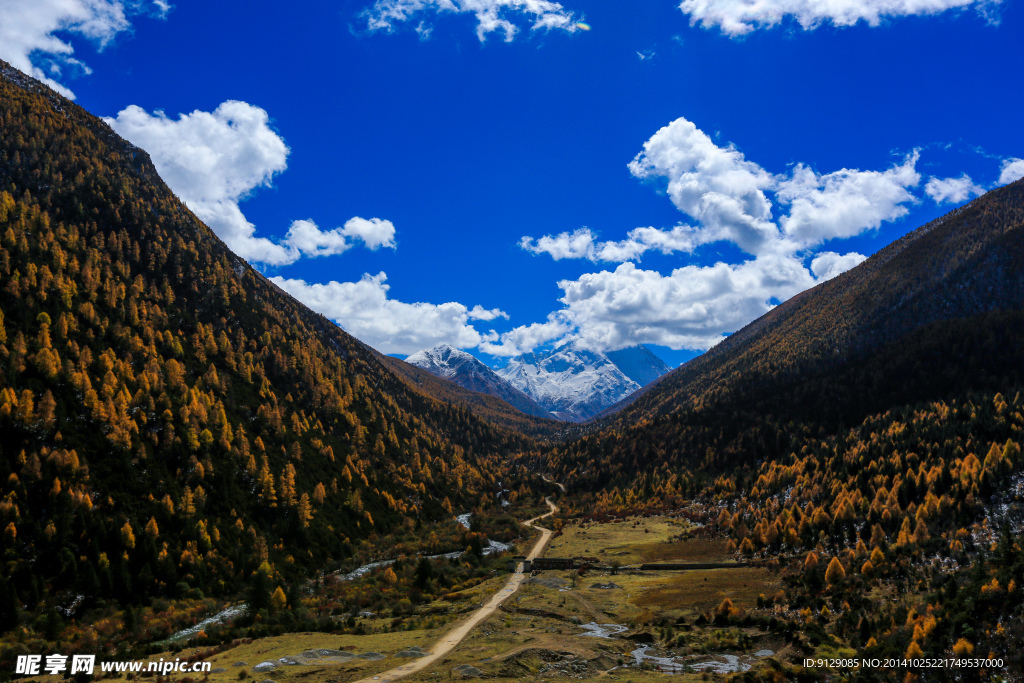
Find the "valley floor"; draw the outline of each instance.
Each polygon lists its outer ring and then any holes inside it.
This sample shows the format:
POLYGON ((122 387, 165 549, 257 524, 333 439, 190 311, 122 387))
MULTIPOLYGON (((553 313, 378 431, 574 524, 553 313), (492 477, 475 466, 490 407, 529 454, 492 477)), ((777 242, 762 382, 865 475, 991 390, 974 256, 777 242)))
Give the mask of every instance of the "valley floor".
MULTIPOLYGON (((625 565, 622 569, 586 572, 582 577, 575 571, 537 571, 534 576, 495 577, 474 588, 469 603, 484 604, 453 630, 450 623, 436 628, 363 635, 291 634, 256 640, 210 657, 209 683, 226 683, 251 679, 281 683, 340 683, 396 680, 423 681, 484 677, 501 681, 556 677, 642 680, 670 670, 698 680, 703 673, 722 674, 750 669, 769 654, 790 659, 792 647, 777 637, 757 628, 695 626, 701 615, 713 612, 727 598, 740 610, 755 610, 759 597, 779 590, 778 576, 765 568, 749 567, 678 572, 639 571, 639 564, 652 561, 727 562, 726 541, 700 538, 680 539, 688 530, 688 523, 668 516, 620 520, 602 524, 567 524, 547 547, 547 557, 590 555, 625 565), (650 626, 655 621, 669 624, 674 648, 654 647, 653 642, 665 643, 665 633, 650 626), (254 672, 252 667, 267 660, 276 664, 272 671, 254 672)), ((534 557, 548 544, 548 531, 533 542, 534 557)), ((367 620, 368 629, 384 628, 387 620, 367 620)), ((199 653, 187 650, 178 656, 199 653)))

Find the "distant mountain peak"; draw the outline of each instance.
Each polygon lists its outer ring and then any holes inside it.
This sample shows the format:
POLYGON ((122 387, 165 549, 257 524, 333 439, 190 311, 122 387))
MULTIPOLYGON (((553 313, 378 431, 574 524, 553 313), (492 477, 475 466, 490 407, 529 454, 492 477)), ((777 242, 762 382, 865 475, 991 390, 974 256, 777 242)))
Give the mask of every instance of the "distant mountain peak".
POLYGON ((448 344, 442 343, 431 348, 419 351, 407 357, 406 362, 426 370, 438 376, 449 379, 458 374, 459 369, 468 366, 475 368, 474 364, 478 364, 486 369, 486 366, 470 354, 455 348, 448 344))
POLYGON ((544 353, 529 353, 513 358, 497 374, 560 418, 575 421, 584 421, 617 403, 670 370, 668 366, 645 347, 637 346, 606 353, 576 348, 566 345, 544 353))
POLYGON ((551 414, 527 395, 501 377, 475 357, 446 343, 442 343, 430 348, 419 351, 407 357, 405 362, 415 366, 467 389, 491 395, 500 398, 522 412, 531 415, 550 418, 551 414))

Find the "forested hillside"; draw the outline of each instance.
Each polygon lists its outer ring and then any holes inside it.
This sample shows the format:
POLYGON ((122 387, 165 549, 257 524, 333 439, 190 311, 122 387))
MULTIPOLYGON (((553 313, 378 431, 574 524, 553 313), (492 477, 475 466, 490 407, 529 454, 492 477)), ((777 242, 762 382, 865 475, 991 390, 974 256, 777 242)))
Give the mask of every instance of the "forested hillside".
POLYGON ((451 516, 452 512, 494 505, 499 481, 514 490, 517 478, 505 463, 529 443, 518 435, 490 426, 464 409, 415 392, 358 342, 284 293, 228 250, 163 184, 145 152, 119 139, 100 119, 0 62, 0 521, 4 570, 0 584, 0 628, 11 628, 20 609, 60 609, 72 619, 100 599, 135 605, 156 596, 235 595, 264 563, 288 581, 339 565, 359 541, 451 516))
POLYGON ((559 449, 550 459, 550 467, 580 488, 596 490, 610 483, 628 485, 637 473, 665 467, 709 474, 740 468, 740 478, 759 462, 790 455, 801 431, 829 435, 893 407, 966 396, 970 391, 1016 393, 1024 360, 1024 181, 996 190, 899 240, 852 270, 786 302, 701 356, 661 379, 621 412, 594 425, 587 437, 559 449))

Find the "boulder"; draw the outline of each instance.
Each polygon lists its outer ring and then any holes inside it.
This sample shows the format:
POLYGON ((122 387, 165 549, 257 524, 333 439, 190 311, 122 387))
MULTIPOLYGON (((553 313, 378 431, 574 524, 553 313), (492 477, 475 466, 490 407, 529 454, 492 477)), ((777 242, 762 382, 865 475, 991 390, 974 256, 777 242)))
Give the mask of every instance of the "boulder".
POLYGON ((450 671, 454 677, 465 679, 468 678, 483 678, 485 674, 481 669, 468 665, 463 665, 455 667, 450 671))

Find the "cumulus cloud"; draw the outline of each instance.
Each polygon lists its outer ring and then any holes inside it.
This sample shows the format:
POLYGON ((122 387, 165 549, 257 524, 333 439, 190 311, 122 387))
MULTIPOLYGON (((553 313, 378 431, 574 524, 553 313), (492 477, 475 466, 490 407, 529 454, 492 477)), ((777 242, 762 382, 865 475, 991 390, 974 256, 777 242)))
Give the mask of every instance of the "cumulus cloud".
POLYGON ((297 250, 313 256, 328 256, 342 253, 352 246, 340 229, 323 232, 312 220, 298 220, 293 222, 286 236, 285 243, 297 250))
POLYGON ((860 253, 814 252, 824 241, 851 237, 906 215, 908 206, 918 201, 910 189, 920 184, 917 151, 883 171, 843 169, 826 175, 798 163, 787 174, 771 174, 732 145, 719 145, 691 122, 680 118, 655 133, 628 166, 634 177, 662 181, 673 204, 697 223, 665 229, 644 226, 630 231, 623 240, 602 241, 588 228, 538 238, 522 237, 520 247, 534 254, 546 253, 555 258, 622 263, 616 268, 561 281, 563 307, 543 323, 517 328, 484 349, 497 355, 526 351, 552 341, 603 350, 647 343, 677 348, 706 349, 771 309, 774 304, 858 265, 867 258, 860 253), (693 252, 698 246, 718 241, 732 242, 752 256, 741 263, 684 266, 667 275, 637 267, 634 262, 653 249, 664 254, 693 252), (776 219, 771 213, 776 205, 785 211, 776 219))
POLYGON ((376 275, 366 274, 357 282, 309 283, 301 279, 270 278, 273 282, 311 308, 334 320, 349 333, 381 352, 407 354, 442 343, 447 343, 458 348, 473 348, 485 343, 497 341, 498 335, 492 332, 481 334, 468 322, 472 319, 488 320, 508 315, 497 309, 488 310, 476 305, 472 310, 460 303, 452 302, 440 304, 401 302, 388 297, 389 286, 384 271, 376 275))
POLYGON ((984 193, 985 189, 974 183, 968 175, 965 173, 958 178, 943 178, 931 177, 925 186, 925 193, 935 202, 939 204, 946 203, 959 203, 984 193))
POLYGON ((644 179, 662 179, 666 181, 668 195, 678 209, 700 222, 701 226, 697 239, 701 242, 724 240, 732 241, 749 253, 757 253, 765 242, 777 237, 777 229, 770 219, 772 206, 764 191, 773 185, 773 177, 757 164, 749 161, 734 146, 720 147, 706 134, 685 118, 679 118, 658 131, 644 144, 643 149, 628 166, 633 176, 644 179))
MULTIPOLYGON (((509 17, 520 16, 531 22, 530 30, 557 29, 572 33, 578 30, 577 23, 581 20, 557 2, 546 0, 377 0, 374 5, 363 13, 370 31, 393 32, 400 25, 426 15, 440 14, 445 12, 473 14, 477 21, 476 33, 482 43, 490 32, 503 33, 505 42, 511 42, 520 28, 509 17)), ((415 29, 423 40, 429 37, 431 29, 422 19, 415 29)))
POLYGON ((0 4, 0 57, 16 68, 45 83, 62 94, 73 99, 74 95, 68 88, 57 81, 68 68, 90 73, 85 64, 73 57, 74 49, 60 34, 77 35, 93 41, 101 50, 120 33, 130 29, 129 16, 146 11, 163 16, 171 7, 165 0, 150 3, 137 1, 125 2, 118 0, 3 0, 0 4))
POLYGON ((878 228, 882 222, 895 220, 909 213, 906 205, 918 201, 906 188, 916 186, 920 181, 920 174, 914 169, 920 155, 916 151, 906 157, 903 163, 884 171, 863 171, 846 169, 822 175, 799 163, 795 168, 790 177, 780 181, 775 188, 777 200, 790 206, 789 214, 780 220, 783 233, 805 245, 812 245, 834 238, 849 238, 869 229, 878 228))
POLYGON ((564 232, 554 236, 547 235, 535 240, 531 237, 525 236, 520 239, 519 246, 524 249, 535 254, 547 253, 555 260, 585 258, 591 260, 596 260, 595 240, 594 234, 587 228, 582 228, 570 233, 564 232))
POLYGON ((811 262, 811 272, 818 281, 823 281, 831 279, 854 267, 867 259, 867 256, 854 252, 843 254, 829 251, 818 254, 811 262))
POLYGON ((354 245, 354 240, 361 240, 368 249, 375 250, 381 247, 397 248, 394 240, 396 229, 390 221, 374 218, 368 220, 360 217, 354 217, 345 223, 343 227, 324 232, 312 220, 302 220, 294 221, 284 240, 284 245, 288 250, 288 257, 296 261, 300 255, 311 256, 328 256, 343 253, 354 245))
POLYGON ((499 342, 482 344, 481 350, 492 355, 505 356, 529 352, 555 340, 585 348, 607 350, 638 344, 655 344, 669 347, 706 350, 722 339, 724 334, 736 331, 773 307, 772 300, 788 298, 815 284, 816 280, 796 256, 767 254, 740 264, 717 263, 709 266, 684 266, 665 276, 654 270, 642 270, 632 263, 623 263, 614 270, 585 274, 574 280, 561 280, 563 309, 551 314, 545 322, 519 327, 501 335, 499 342))
POLYGON ((490 355, 502 357, 509 357, 531 352, 538 347, 565 336, 573 331, 574 326, 563 312, 556 312, 549 315, 545 322, 521 326, 500 335, 500 338, 490 340, 480 345, 481 351, 490 355))
POLYGON ((284 141, 270 126, 267 111, 242 101, 226 101, 213 112, 195 111, 173 120, 160 110, 152 114, 135 105, 127 107, 114 118, 105 119, 118 134, 149 152, 158 171, 170 188, 241 258, 271 265, 287 265, 304 256, 327 256, 343 253, 359 240, 372 251, 382 247, 395 248, 395 226, 388 220, 353 217, 340 228, 323 231, 311 220, 294 220, 282 242, 256 236, 256 227, 245 218, 238 204, 258 188, 270 186, 274 177, 286 169, 289 150, 284 141))
POLYGON ((681 117, 660 130, 644 144, 644 150, 628 165, 632 175, 641 178, 658 178, 666 181, 668 194, 678 209, 699 221, 699 227, 689 232, 691 246, 721 240, 731 241, 748 253, 757 255, 769 250, 783 253, 815 245, 828 239, 850 237, 907 214, 906 205, 918 201, 907 189, 920 183, 920 176, 915 169, 919 156, 917 152, 908 155, 902 163, 884 171, 865 171, 845 169, 822 175, 803 164, 797 164, 789 175, 774 175, 748 159, 732 145, 721 147, 693 123, 681 117), (772 217, 773 204, 769 194, 781 205, 789 205, 789 212, 776 223, 772 217))
POLYGON ((479 305, 475 305, 469 312, 468 315, 469 319, 487 321, 491 321, 500 318, 508 319, 509 318, 508 314, 498 308, 490 309, 486 309, 479 305))
POLYGON ((558 283, 564 294, 565 314, 576 326, 575 340, 590 348, 619 348, 634 344, 651 343, 675 348, 706 349, 718 342, 724 333, 736 330, 769 310, 772 298, 785 299, 813 285, 814 281, 798 259, 769 254, 740 264, 732 265, 720 262, 710 266, 685 266, 666 276, 655 271, 638 269, 633 263, 625 263, 610 271, 586 274, 575 280, 566 280, 558 283))
POLYGON ((731 333, 771 310, 775 304, 852 268, 867 259, 862 254, 826 252, 814 257, 809 270, 797 255, 768 252, 738 264, 717 263, 707 266, 690 265, 673 270, 669 275, 639 268, 634 263, 623 263, 613 270, 585 274, 574 280, 563 280, 557 284, 563 290, 562 309, 549 315, 545 322, 519 327, 500 335, 498 341, 482 344, 479 349, 491 355, 508 356, 526 353, 551 342, 570 343, 582 348, 608 350, 639 344, 655 344, 677 349, 706 350, 731 333))
POLYGON ((390 221, 374 218, 368 220, 356 217, 347 221, 342 231, 345 235, 362 240, 368 249, 375 250, 381 247, 395 248, 395 227, 390 221))
POLYGON ((808 249, 830 239, 851 237, 908 214, 908 206, 919 201, 909 189, 919 184, 921 175, 915 169, 919 156, 916 150, 899 163, 883 171, 844 169, 823 175, 803 164, 796 164, 789 174, 773 175, 731 145, 721 146, 683 117, 656 132, 644 145, 643 151, 628 164, 634 177, 665 181, 668 195, 679 210, 698 221, 696 226, 680 225, 667 230, 650 227, 635 228, 622 241, 600 241, 588 228, 535 238, 527 236, 520 239, 520 247, 534 254, 547 253, 554 258, 617 262, 639 260, 647 251, 656 250, 664 254, 693 251, 697 246, 717 241, 730 241, 754 256, 770 253, 787 254, 808 249), (773 201, 789 211, 777 219, 772 218, 773 201))
POLYGON ((696 243, 694 229, 688 226, 677 226, 667 230, 650 227, 641 227, 630 231, 624 241, 598 241, 596 235, 587 228, 581 228, 571 233, 567 232, 535 238, 525 235, 519 243, 520 248, 535 254, 547 253, 556 260, 567 259, 586 259, 591 261, 622 262, 641 259, 644 253, 653 250, 666 254, 682 251, 692 251, 696 243))
POLYGON ((1024 159, 1014 158, 1007 158, 1002 163, 1000 176, 998 182, 999 185, 1005 185, 1024 177, 1024 159))
POLYGON ((743 0, 683 0, 679 7, 690 19, 691 25, 699 25, 705 28, 719 28, 724 34, 734 37, 743 35, 755 30, 774 27, 788 18, 795 20, 804 30, 813 30, 825 22, 841 27, 854 25, 861 21, 876 27, 885 19, 916 15, 932 15, 951 10, 973 7, 991 19, 990 9, 999 4, 999 0, 743 0))

